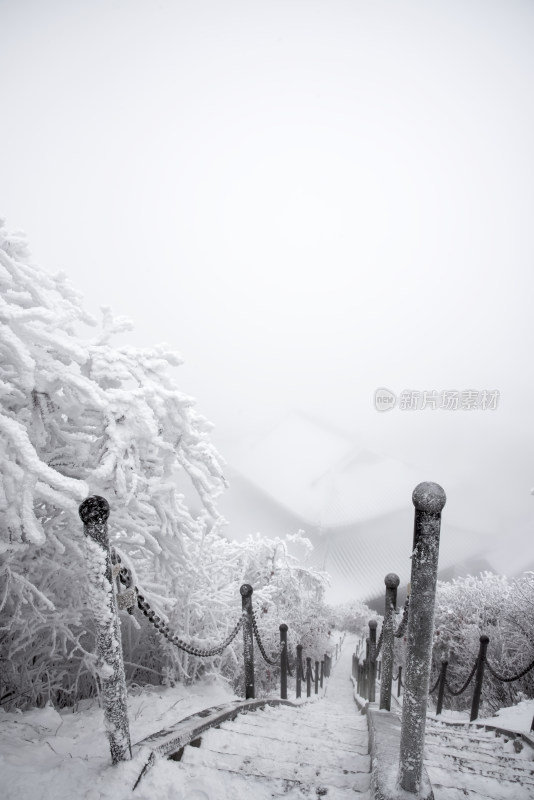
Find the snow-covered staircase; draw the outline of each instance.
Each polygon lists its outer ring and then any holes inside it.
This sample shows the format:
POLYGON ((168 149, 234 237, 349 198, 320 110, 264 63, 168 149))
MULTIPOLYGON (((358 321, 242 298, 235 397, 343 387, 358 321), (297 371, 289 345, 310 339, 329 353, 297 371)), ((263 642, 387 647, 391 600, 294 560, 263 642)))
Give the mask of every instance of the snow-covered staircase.
POLYGON ((187 791, 203 792, 208 798, 245 798, 257 800, 276 797, 295 798, 324 796, 338 800, 359 798, 371 800, 367 721, 358 711, 354 702, 350 674, 351 648, 346 647, 333 667, 324 697, 297 708, 286 706, 271 707, 244 714, 204 733, 199 747, 186 746, 180 762, 175 764, 187 791))
MULTIPOLYGON (((350 675, 351 647, 348 641, 331 673, 324 696, 296 707, 288 705, 267 706, 216 722, 217 726, 201 732, 193 742, 175 751, 178 760, 159 759, 135 792, 138 800, 153 800, 159 796, 187 800, 268 800, 279 796, 291 800, 325 796, 334 800, 372 800, 371 763, 367 717, 357 712, 350 675), (167 794, 160 792, 163 786, 168 787, 167 794)), ((426 729, 425 765, 436 800, 534 800, 534 750, 526 745, 518 753, 520 742, 477 727, 457 724, 452 726, 428 717, 426 729)), ((378 720, 390 719, 393 736, 389 753, 377 759, 377 751, 373 751, 375 774, 384 773, 385 779, 376 783, 377 792, 387 787, 385 796, 393 798, 400 796, 388 777, 397 773, 400 733, 400 709, 398 705, 393 712, 378 712, 378 720)), ((374 736, 382 733, 379 725, 374 736)), ((372 716, 377 719, 376 704, 372 716)))
POLYGON ((512 740, 481 728, 453 726, 427 719, 425 746, 425 765, 433 788, 435 800, 464 800, 468 798, 475 800, 534 800, 534 751, 526 745, 520 752, 516 752, 512 740))

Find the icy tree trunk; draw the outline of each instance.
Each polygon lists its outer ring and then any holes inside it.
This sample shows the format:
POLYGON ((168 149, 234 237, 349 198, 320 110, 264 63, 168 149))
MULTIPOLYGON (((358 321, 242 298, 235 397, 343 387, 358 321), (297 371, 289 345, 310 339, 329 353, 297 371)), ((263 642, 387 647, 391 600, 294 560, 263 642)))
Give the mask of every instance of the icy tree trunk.
POLYGON ((89 556, 88 562, 89 596, 96 622, 96 640, 99 659, 99 673, 101 681, 106 732, 109 738, 112 764, 131 759, 131 747, 127 707, 127 697, 119 622, 112 584, 112 571, 107 524, 110 511, 107 501, 99 496, 90 496, 79 506, 79 513, 83 522, 89 556))
POLYGON ((287 666, 288 662, 287 645, 287 632, 288 628, 287 624, 283 623, 279 626, 280 636, 280 671, 281 693, 281 699, 287 699, 287 666))
POLYGON ((412 498, 415 508, 415 517, 411 577, 411 594, 408 624, 400 752, 399 783, 401 788, 414 794, 419 792, 421 782, 426 716, 431 665, 435 596, 439 550, 441 512, 446 500, 445 491, 437 484, 425 481, 415 488, 412 498))
POLYGON ((369 681, 368 698, 370 703, 375 703, 376 683, 376 642, 377 620, 370 620, 369 623, 369 681))
POLYGON ((245 699, 255 699, 254 662, 253 633, 252 602, 253 586, 244 583, 240 588, 240 592, 242 596, 242 611, 244 616, 243 631, 244 655, 245 689, 245 699))
POLYGON ((386 589, 383 628, 381 674, 380 701, 379 708, 390 711, 391 707, 391 695, 393 672, 394 649, 395 615, 397 595, 397 591, 400 581, 399 577, 393 573, 389 573, 384 579, 386 589))

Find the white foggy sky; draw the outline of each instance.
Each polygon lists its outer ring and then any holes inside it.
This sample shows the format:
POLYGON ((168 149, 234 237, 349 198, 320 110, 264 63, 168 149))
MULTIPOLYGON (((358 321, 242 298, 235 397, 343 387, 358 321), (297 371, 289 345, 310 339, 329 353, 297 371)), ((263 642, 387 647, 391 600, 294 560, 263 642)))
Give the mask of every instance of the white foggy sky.
POLYGON ((0 0, 2 119, 0 127, 0 210, 10 227, 26 230, 35 260, 51 271, 65 270, 94 313, 103 303, 136 322, 129 340, 144 346, 165 340, 186 356, 176 378, 216 427, 213 438, 221 448, 244 429, 291 408, 302 409, 364 437, 370 445, 429 470, 420 478, 447 482, 455 473, 483 482, 503 521, 532 513, 534 476, 532 347, 534 166, 534 2, 495 0, 245 2, 124 0, 58 1, 0 0), (375 412, 371 402, 377 385, 393 389, 500 389, 502 403, 496 412, 375 412))

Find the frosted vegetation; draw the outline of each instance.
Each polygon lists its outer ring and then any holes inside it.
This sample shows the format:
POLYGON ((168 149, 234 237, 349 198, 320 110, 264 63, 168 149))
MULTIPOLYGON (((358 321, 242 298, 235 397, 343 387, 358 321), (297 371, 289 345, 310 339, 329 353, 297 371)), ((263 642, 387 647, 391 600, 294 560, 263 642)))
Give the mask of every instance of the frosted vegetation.
MULTIPOLYGON (((131 328, 129 322, 104 309, 101 325, 84 311, 78 295, 63 274, 51 275, 31 262, 24 236, 9 234, 0 221, 0 432, 1 487, 0 492, 0 700, 6 708, 42 705, 49 701, 62 708, 98 693, 92 611, 87 601, 87 552, 77 506, 89 494, 103 495, 111 505, 110 539, 147 600, 181 637, 200 646, 219 643, 234 626, 241 612, 240 584, 247 582, 254 586, 254 604, 266 646, 277 649, 279 623, 289 624, 289 642, 324 652, 328 635, 323 597, 325 577, 304 564, 309 542, 298 533, 273 540, 250 536, 243 544, 227 540, 222 534, 224 522, 217 511, 216 498, 225 486, 222 460, 209 440, 209 423, 196 411, 193 399, 177 389, 169 368, 181 364, 180 356, 163 346, 147 349, 113 345, 114 336, 131 328)), ((203 675, 224 679, 237 688, 242 684, 241 635, 222 655, 205 660, 192 657, 163 642, 137 611, 132 617, 125 612, 120 614, 128 684, 190 682, 203 675)), ((268 688, 273 676, 258 664, 258 688, 268 688)))
MULTIPOLYGON (((518 674, 534 660, 534 572, 526 572, 512 580, 488 572, 478 577, 469 576, 446 583, 438 583, 436 606, 432 676, 437 676, 442 656, 449 659, 447 676, 449 684, 457 690, 463 685, 478 655, 480 635, 489 636, 487 659, 499 675, 507 677, 518 674)), ((498 682, 486 668, 482 694, 482 715, 490 715, 503 706, 510 706, 525 697, 534 698, 534 669, 518 681, 507 683, 498 682)), ((459 710, 470 706, 472 693, 471 688, 458 698, 449 698, 447 707, 459 710)))
MULTIPOLYGON (((7 710, 51 703, 60 708, 98 694, 92 609, 88 606, 87 552, 77 506, 88 494, 101 494, 111 503, 110 537, 123 562, 130 568, 143 595, 179 636, 199 647, 216 645, 232 630, 241 610, 240 584, 249 582, 254 588, 253 604, 264 643, 273 654, 278 648, 280 622, 287 622, 290 653, 299 641, 314 659, 330 647, 329 630, 365 631, 373 613, 360 602, 329 610, 323 600, 326 577, 306 565, 310 544, 299 531, 272 540, 252 535, 243 543, 226 540, 216 498, 225 489, 224 463, 209 439, 210 424, 196 411, 194 399, 179 391, 169 369, 182 363, 179 355, 164 346, 142 349, 114 344, 117 335, 131 328, 129 322, 104 309, 100 324, 84 311, 79 297, 63 274, 51 275, 31 262, 24 236, 9 234, 0 220, 0 702, 7 710)), ((438 585, 431 681, 438 675, 441 656, 449 658, 448 682, 458 689, 475 661, 482 632, 490 636, 488 659, 502 675, 516 674, 532 659, 534 576, 533 572, 512 581, 489 574, 438 585)), ((242 635, 221 655, 206 659, 194 658, 165 643, 137 611, 120 615, 128 685, 189 683, 202 677, 227 682, 230 688, 242 692, 242 635)), ((484 714, 534 695, 534 670, 516 683, 501 684, 486 671, 483 695, 484 714)), ((256 658, 257 693, 275 689, 277 672, 266 665, 256 658)), ((471 690, 456 699, 447 698, 448 707, 463 709, 470 704, 471 690)), ((402 638, 395 643, 396 664, 404 663, 402 638)))
MULTIPOLYGON (((448 660, 447 682, 455 690, 459 690, 467 679, 478 655, 481 635, 487 635, 490 639, 486 657, 498 674, 505 677, 516 676, 534 660, 534 573, 528 571, 513 579, 487 572, 477 577, 469 576, 446 582, 438 581, 435 609, 432 663, 430 685, 434 685, 440 671, 442 658, 448 660)), ((505 683, 496 680, 487 667, 484 673, 480 716, 490 716, 503 706, 510 706, 526 698, 534 698, 534 669, 517 681, 505 683)), ((459 711, 470 710, 474 681, 465 692, 455 698, 446 691, 444 708, 459 711)), ((400 663, 404 670, 405 642, 402 638, 395 641, 395 674, 400 663)), ((399 612, 397 625, 402 617, 399 612)))

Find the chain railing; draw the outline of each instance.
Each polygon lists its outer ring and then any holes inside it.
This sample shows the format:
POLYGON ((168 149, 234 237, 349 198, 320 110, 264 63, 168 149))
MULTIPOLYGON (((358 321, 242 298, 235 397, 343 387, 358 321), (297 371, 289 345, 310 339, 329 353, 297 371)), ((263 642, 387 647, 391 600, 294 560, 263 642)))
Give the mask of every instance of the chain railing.
POLYGON ((475 680, 470 715, 470 722, 478 719, 485 670, 486 666, 493 678, 502 683, 509 683, 519 680, 534 668, 534 659, 527 666, 515 675, 506 676, 499 673, 488 660, 486 654, 489 643, 489 637, 483 634, 480 639, 479 653, 466 680, 459 689, 453 689, 447 678, 448 661, 444 659, 442 663, 441 672, 438 684, 438 698, 436 706, 436 714, 441 715, 446 691, 451 697, 457 697, 463 694, 475 676, 475 680))
MULTIPOLYGON (((375 701, 377 658, 381 653, 380 708, 390 712, 395 639, 405 638, 406 646, 405 698, 403 703, 398 775, 397 784, 404 791, 417 794, 421 785, 426 712, 429 692, 432 646, 433 623, 441 520, 441 512, 446 500, 442 487, 435 483, 425 482, 417 486, 412 495, 415 513, 412 553, 411 578, 399 626, 395 627, 395 612, 399 577, 391 572, 385 577, 386 591, 383 622, 378 643, 376 639, 377 620, 369 620, 369 634, 365 643, 365 656, 359 646, 352 659, 352 672, 359 696, 371 704, 375 701)), ((400 666, 397 676, 399 696, 402 683, 400 666)), ((440 685, 439 677, 432 690, 440 685)))
MULTIPOLYGON (((104 498, 92 495, 81 504, 79 511, 84 527, 89 557, 88 576, 88 593, 96 621, 96 634, 99 664, 106 669, 100 669, 104 712, 113 763, 128 759, 131 755, 130 737, 126 698, 126 687, 118 613, 120 609, 132 614, 137 607, 157 633, 170 644, 194 657, 209 658, 220 656, 242 629, 245 685, 246 700, 255 698, 254 663, 254 639, 265 662, 280 669, 280 699, 287 699, 287 674, 291 675, 287 642, 287 624, 280 624, 280 647, 275 656, 269 655, 261 636, 255 611, 252 606, 253 587, 245 583, 240 588, 242 607, 241 614, 227 636, 215 645, 204 647, 184 639, 171 629, 169 623, 158 614, 135 583, 133 574, 116 549, 110 546, 107 525, 110 507, 104 498)), ((297 645, 296 694, 299 698, 301 679, 306 680, 308 698, 311 693, 311 680, 313 676, 316 692, 330 672, 330 657, 325 652, 323 661, 315 660, 315 670, 310 666, 304 677, 297 645)))
POLYGON ((448 681, 444 677, 444 684, 446 688, 451 696, 456 697, 462 695, 466 691, 472 680, 475 674, 478 662, 476 660, 467 678, 460 688, 461 689, 454 690, 450 685, 448 681))
POLYGON ((130 569, 122 563, 121 559, 115 548, 111 548, 111 559, 113 566, 112 574, 116 574, 119 580, 126 588, 126 592, 116 594, 118 609, 131 611, 136 604, 152 626, 171 644, 193 656, 204 658, 220 655, 233 641, 243 626, 243 615, 241 615, 230 634, 220 643, 210 648, 202 648, 186 642, 176 634, 172 633, 168 624, 162 620, 158 614, 153 610, 149 603, 134 584, 130 569))
POLYGON ((410 595, 408 594, 406 598, 404 606, 402 612, 402 618, 400 623, 394 634, 395 638, 401 638, 404 636, 408 623, 409 611, 410 595))
POLYGON ((252 614, 252 623, 254 635, 264 661, 268 664, 272 666, 279 666, 281 662, 282 650, 280 651, 275 659, 272 659, 268 656, 262 641, 258 628, 256 617, 256 613, 253 609, 252 614))
POLYGON ((512 676, 504 676, 499 674, 492 666, 490 662, 486 658, 486 665, 489 671, 497 681, 505 683, 514 682, 520 679, 530 672, 534 667, 534 659, 530 662, 531 663, 516 675, 512 676))

